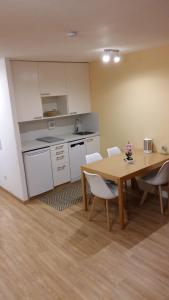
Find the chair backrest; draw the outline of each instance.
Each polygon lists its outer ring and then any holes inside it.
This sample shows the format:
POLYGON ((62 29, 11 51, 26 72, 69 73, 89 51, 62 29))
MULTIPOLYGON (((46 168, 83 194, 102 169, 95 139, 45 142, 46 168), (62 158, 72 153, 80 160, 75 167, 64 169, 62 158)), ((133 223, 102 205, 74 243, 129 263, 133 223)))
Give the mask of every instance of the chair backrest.
POLYGON ((165 162, 159 170, 156 175, 154 179, 154 184, 159 185, 167 184, 169 181, 169 160, 165 162))
POLYGON ((110 157, 121 153, 121 151, 119 147, 115 146, 116 147, 107 148, 108 157, 110 157))
POLYGON ((104 159, 103 158, 100 153, 96 152, 91 154, 86 155, 86 162, 87 164, 100 160, 104 159))
POLYGON ((112 199, 118 196, 114 194, 107 185, 101 176, 96 174, 89 173, 85 171, 84 170, 85 175, 90 186, 91 191, 94 196, 105 199, 112 199))

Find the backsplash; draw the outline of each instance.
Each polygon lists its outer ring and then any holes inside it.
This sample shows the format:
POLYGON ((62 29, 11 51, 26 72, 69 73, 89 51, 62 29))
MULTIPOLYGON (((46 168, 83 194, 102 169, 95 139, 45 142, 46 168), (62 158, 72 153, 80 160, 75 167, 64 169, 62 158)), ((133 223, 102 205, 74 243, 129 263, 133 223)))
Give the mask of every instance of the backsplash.
POLYGON ((73 132, 74 128, 74 122, 76 118, 77 117, 71 116, 73 117, 68 117, 64 118, 54 119, 55 121, 55 128, 53 129, 48 129, 48 124, 49 120, 40 120, 27 123, 24 123, 20 124, 20 128, 21 140, 24 141, 30 141, 35 139, 38 137, 46 136, 59 135, 69 132, 73 132))
POLYGON ((58 136, 63 134, 72 133, 74 132, 74 123, 77 118, 80 121, 81 125, 81 130, 90 130, 96 132, 100 131, 99 130, 98 119, 98 115, 95 113, 89 113, 89 114, 70 116, 46 120, 41 120, 29 122, 21 123, 19 125, 20 132, 21 136, 21 140, 24 142, 27 141, 31 141, 37 138, 45 136, 58 136), (49 125, 48 124, 51 120, 55 122, 55 128, 53 129, 48 129, 49 125))

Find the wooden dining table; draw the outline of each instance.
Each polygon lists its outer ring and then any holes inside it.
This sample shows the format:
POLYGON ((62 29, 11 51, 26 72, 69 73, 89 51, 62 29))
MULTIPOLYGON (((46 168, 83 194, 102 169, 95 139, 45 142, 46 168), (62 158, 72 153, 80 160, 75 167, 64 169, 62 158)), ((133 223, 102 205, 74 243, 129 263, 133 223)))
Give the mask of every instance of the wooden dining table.
POLYGON ((169 159, 169 155, 160 154, 159 152, 146 154, 143 151, 138 149, 133 152, 133 162, 134 163, 130 164, 124 160, 125 156, 124 153, 97 161, 93 163, 81 166, 81 178, 82 182, 83 200, 84 208, 87 212, 88 208, 88 200, 86 186, 86 179, 84 171, 91 173, 98 174, 104 178, 113 181, 117 183, 119 196, 118 199, 119 205, 119 209, 120 225, 122 229, 125 227, 124 212, 125 203, 125 199, 124 182, 130 179, 134 181, 136 176, 142 176, 151 171, 160 167, 163 163, 169 159))

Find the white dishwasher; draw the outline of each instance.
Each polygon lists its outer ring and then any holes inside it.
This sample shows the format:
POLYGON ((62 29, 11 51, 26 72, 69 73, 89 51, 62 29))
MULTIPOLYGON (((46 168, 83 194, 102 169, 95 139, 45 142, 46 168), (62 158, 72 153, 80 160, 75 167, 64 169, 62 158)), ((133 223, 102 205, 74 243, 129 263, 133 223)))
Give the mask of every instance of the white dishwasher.
POLYGON ((85 140, 83 139, 79 140, 78 140, 68 143, 69 154, 70 166, 70 174, 71 180, 72 182, 80 179, 80 167, 85 164, 86 148, 85 144, 85 140))
POLYGON ((41 149, 25 152, 23 155, 26 175, 28 192, 29 198, 47 191, 53 189, 54 186, 53 181, 52 171, 51 160, 50 149, 49 147, 41 149))

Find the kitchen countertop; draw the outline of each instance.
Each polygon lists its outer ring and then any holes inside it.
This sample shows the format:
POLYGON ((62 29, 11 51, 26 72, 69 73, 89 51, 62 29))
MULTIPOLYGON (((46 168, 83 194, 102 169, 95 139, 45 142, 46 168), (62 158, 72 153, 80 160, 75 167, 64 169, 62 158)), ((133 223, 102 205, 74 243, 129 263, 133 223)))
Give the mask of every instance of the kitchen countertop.
POLYGON ((65 143, 77 140, 79 140, 91 137, 98 136, 99 134, 97 131, 96 133, 85 135, 83 135, 83 136, 70 133, 59 135, 56 136, 65 140, 56 142, 52 143, 49 143, 36 140, 28 141, 26 141, 22 142, 22 152, 28 152, 26 151, 36 150, 42 148, 49 147, 51 146, 65 143))

